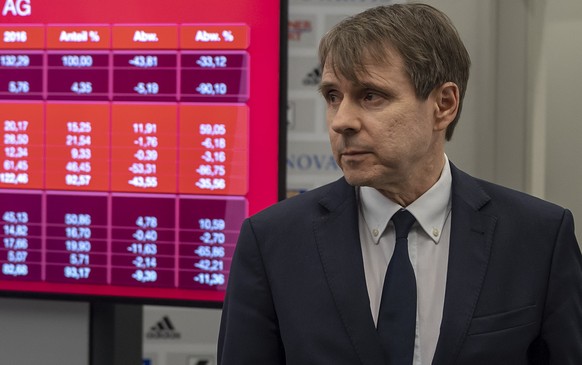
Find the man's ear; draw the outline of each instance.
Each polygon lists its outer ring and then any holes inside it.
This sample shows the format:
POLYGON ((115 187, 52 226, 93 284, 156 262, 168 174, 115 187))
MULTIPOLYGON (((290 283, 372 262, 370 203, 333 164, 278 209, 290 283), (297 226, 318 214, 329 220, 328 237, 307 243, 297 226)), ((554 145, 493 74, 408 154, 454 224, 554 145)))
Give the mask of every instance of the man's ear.
POLYGON ((452 82, 447 82, 433 90, 435 97, 435 123, 434 130, 445 130, 448 126, 455 118, 458 112, 459 107, 460 95, 458 86, 452 82))

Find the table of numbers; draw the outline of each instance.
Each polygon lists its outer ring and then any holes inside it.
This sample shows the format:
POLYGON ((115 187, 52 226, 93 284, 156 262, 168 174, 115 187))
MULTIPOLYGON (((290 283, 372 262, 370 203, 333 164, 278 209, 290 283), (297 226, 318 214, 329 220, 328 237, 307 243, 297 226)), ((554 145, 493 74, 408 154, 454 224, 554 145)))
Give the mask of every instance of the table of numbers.
POLYGON ((0 132, 0 266, 0 280, 20 280, 72 284, 84 284, 215 290, 224 290, 239 227, 248 211, 245 195, 248 191, 249 55, 249 32, 245 24, 171 24, 149 25, 123 24, 47 24, 43 25, 0 25, 0 132))

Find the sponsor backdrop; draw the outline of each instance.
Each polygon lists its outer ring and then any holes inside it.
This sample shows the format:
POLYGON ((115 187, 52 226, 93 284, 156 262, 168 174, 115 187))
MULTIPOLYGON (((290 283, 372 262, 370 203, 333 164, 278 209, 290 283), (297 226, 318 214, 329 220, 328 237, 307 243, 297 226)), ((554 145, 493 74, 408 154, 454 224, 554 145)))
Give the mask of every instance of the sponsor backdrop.
MULTIPOLYGON (((336 164, 330 151, 325 123, 325 105, 317 90, 321 73, 317 58, 317 49, 319 40, 326 31, 343 18, 375 5, 395 3, 406 1, 376 0, 289 0, 288 45, 288 105, 287 109, 288 129, 287 173, 288 195, 293 195, 324 184, 341 176, 341 172, 336 164)), ((144 365, 216 365, 216 343, 220 314, 219 310, 187 309, 146 306, 144 310, 144 365)))
POLYGON ((329 145, 325 121, 325 105, 317 89, 322 72, 316 55, 320 37, 335 24, 347 16, 357 13, 369 7, 377 5, 406 2, 389 0, 290 0, 288 31, 288 55, 289 59, 288 76, 288 104, 287 108, 288 130, 287 175, 288 196, 325 184, 341 176, 341 171, 334 161, 329 145))
POLYGON ((220 314, 220 310, 211 310, 150 306, 144 309, 143 333, 144 361, 143 365, 216 365, 216 341, 218 334, 218 327, 220 314))

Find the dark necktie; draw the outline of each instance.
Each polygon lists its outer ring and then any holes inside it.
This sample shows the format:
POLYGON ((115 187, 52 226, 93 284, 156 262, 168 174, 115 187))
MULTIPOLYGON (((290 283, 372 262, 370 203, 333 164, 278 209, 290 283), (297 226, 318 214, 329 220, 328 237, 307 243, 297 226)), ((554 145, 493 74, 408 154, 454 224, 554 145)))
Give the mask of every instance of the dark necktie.
POLYGON ((416 280, 413 268, 409 258, 408 249, 408 233, 415 221, 414 215, 405 210, 399 210, 391 219, 395 225, 396 241, 394 252, 387 269, 383 289, 378 319, 377 330, 383 344, 387 357, 389 365, 411 365, 413 360, 415 336, 417 298, 416 280))

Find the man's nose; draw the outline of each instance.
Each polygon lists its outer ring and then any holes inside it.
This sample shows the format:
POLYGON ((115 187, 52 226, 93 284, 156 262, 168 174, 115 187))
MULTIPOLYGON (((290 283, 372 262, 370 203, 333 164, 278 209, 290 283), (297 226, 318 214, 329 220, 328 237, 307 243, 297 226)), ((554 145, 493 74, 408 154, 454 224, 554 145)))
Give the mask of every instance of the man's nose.
POLYGON ((331 117, 330 126, 333 131, 339 134, 353 134, 358 132, 361 127, 361 117, 359 109, 356 104, 348 99, 344 99, 340 104, 331 117))

